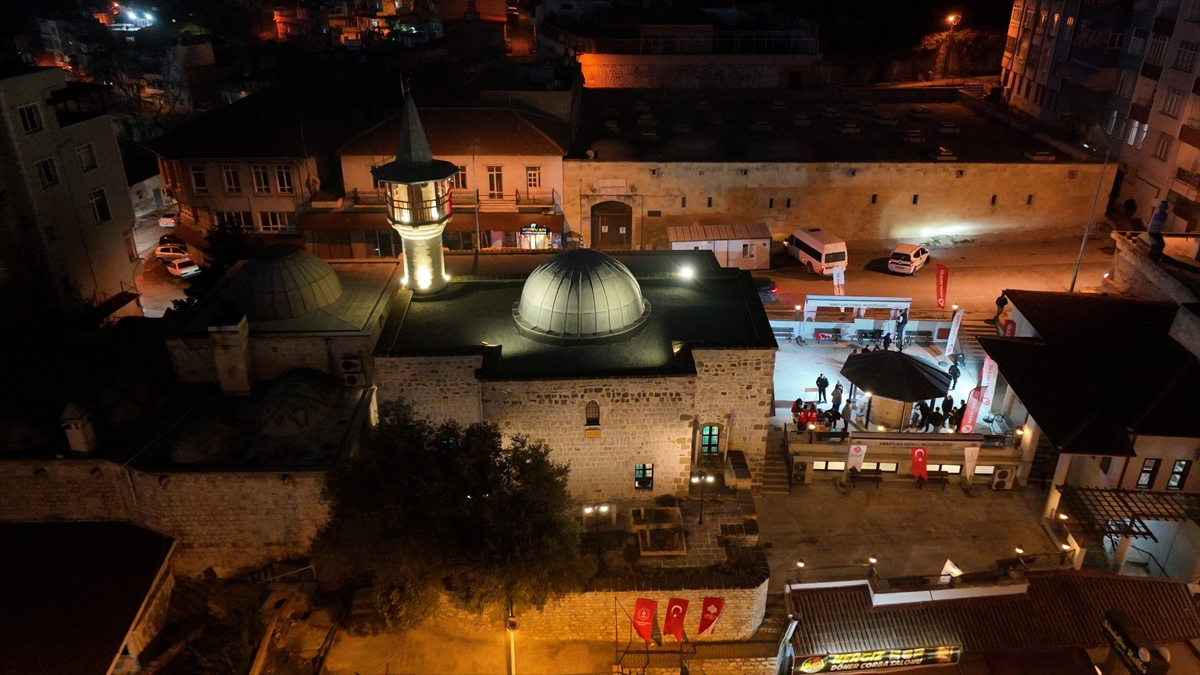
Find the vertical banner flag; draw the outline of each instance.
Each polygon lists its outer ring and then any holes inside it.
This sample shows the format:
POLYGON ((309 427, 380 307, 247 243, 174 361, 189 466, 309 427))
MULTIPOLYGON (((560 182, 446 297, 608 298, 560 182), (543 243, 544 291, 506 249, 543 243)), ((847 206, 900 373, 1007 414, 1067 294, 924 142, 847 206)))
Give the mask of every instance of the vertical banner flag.
POLYGON ((927 449, 918 447, 911 448, 912 473, 915 478, 920 477, 928 481, 927 462, 927 449))
POLYGON ((698 633, 701 634, 710 629, 719 617, 723 608, 724 602, 723 598, 706 597, 703 602, 701 619, 700 620, 698 633))
POLYGON ((1016 337, 1016 322, 1010 319, 1006 320, 1003 326, 1003 337, 1016 337))
POLYGON ((832 273, 832 277, 835 289, 835 295, 840 296, 845 295, 844 291, 845 279, 845 273, 843 269, 839 267, 834 267, 832 273))
POLYGON ((648 644, 652 641, 653 627, 654 627, 657 602, 652 600, 642 598, 638 598, 636 601, 632 623, 639 636, 648 644))
POLYGON ((974 432, 983 396, 983 387, 977 386, 972 390, 967 399, 967 407, 959 429, 959 433, 964 434, 970 434, 974 432))
POLYGON ((947 266, 940 264, 936 264, 936 299, 939 309, 945 309, 947 292, 948 276, 949 271, 947 266))
POLYGON ((861 471, 867 447, 866 445, 851 445, 849 451, 847 465, 848 468, 854 468, 861 471))
POLYGON ((664 634, 673 635, 678 642, 683 642, 683 625, 689 603, 688 600, 675 598, 671 598, 667 604, 666 615, 664 622, 663 630, 664 634))
POLYGON ((964 448, 964 463, 962 473, 968 478, 974 475, 975 469, 977 465, 979 450, 979 446, 968 446, 964 448))
POLYGON ((995 389, 998 375, 998 366, 991 358, 985 355, 985 360, 980 375, 980 386, 982 390, 980 397, 980 405, 981 409, 990 409, 992 401, 991 396, 995 389))
MULTIPOLYGON (((956 344, 965 312, 966 311, 961 309, 954 313, 947 342, 946 351, 947 354, 957 353, 956 344)), ((963 364, 959 364, 960 370, 963 364)))

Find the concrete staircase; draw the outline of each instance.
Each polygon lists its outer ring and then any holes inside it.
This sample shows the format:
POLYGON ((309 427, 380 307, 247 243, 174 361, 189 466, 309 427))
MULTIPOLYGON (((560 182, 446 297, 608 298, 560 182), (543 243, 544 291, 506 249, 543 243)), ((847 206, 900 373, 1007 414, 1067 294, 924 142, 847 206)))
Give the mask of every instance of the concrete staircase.
POLYGON ((777 642, 788 624, 786 601, 784 592, 768 594, 763 622, 752 638, 755 641, 777 642))
POLYGON ((776 447, 768 447, 762 472, 762 479, 761 494, 789 494, 791 490, 788 478, 788 469, 783 454, 783 449, 776 447))
MULTIPOLYGON (((969 381, 977 381, 985 356, 983 348, 975 338, 979 336, 997 336, 998 332, 995 325, 981 320, 964 320, 960 328, 958 340, 960 350, 965 356, 966 370, 970 370, 970 377, 965 374, 960 377, 960 381, 965 378, 969 381)), ((964 368, 961 364, 960 370, 964 368)))
POLYGON ((976 81, 968 81, 961 86, 960 88, 970 94, 982 98, 985 96, 985 87, 983 83, 976 81))

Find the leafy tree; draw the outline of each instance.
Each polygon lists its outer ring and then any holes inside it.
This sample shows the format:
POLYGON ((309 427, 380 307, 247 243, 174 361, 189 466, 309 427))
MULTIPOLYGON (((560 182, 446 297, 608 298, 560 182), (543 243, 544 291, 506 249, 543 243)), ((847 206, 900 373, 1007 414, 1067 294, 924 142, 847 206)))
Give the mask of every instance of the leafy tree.
POLYGON ((579 528, 567 487, 569 468, 550 459, 547 445, 516 435, 505 445, 496 425, 481 423, 464 426, 452 421, 436 425, 415 418, 411 407, 400 401, 382 406, 379 425, 367 432, 357 456, 327 476, 324 494, 331 504, 331 518, 314 543, 314 561, 325 570, 339 570, 348 577, 373 582, 375 607, 389 628, 408 628, 423 619, 436 604, 439 593, 445 592, 473 611, 505 606, 510 599, 518 606, 543 606, 548 600, 579 589, 595 573, 595 560, 580 553, 579 528))
POLYGON ((186 298, 172 301, 174 309, 182 311, 198 302, 238 261, 248 259, 253 256, 253 250, 244 230, 234 222, 222 221, 212 226, 205 236, 204 258, 207 264, 184 291, 186 298))

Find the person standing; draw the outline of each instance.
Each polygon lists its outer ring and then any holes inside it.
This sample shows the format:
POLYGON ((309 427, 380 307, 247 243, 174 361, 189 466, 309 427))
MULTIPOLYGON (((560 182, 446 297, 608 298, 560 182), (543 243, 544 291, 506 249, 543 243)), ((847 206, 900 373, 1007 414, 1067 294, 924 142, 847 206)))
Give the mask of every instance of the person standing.
POLYGON ((949 415, 954 406, 953 396, 948 393, 944 398, 941 403, 941 412, 945 415, 949 415))
POLYGON ((791 408, 794 422, 798 429, 801 427, 802 415, 805 409, 805 405, 801 397, 796 399, 791 408))
POLYGON ((951 377, 951 381, 949 387, 952 391, 956 386, 956 384, 961 372, 959 368, 956 363, 952 363, 949 368, 948 373, 951 377))
POLYGON ((843 389, 842 385, 839 381, 833 390, 830 397, 831 409, 835 411, 840 410, 843 396, 843 389))
POLYGON ((920 416, 917 423, 917 427, 922 430, 927 426, 928 420, 931 412, 931 408, 927 402, 922 400, 918 405, 918 409, 920 416))
POLYGON ((889 333, 885 333, 882 339, 883 345, 883 350, 888 351, 892 342, 891 332, 887 332, 889 333))
POLYGON ((960 428, 966 412, 966 403, 964 399, 961 405, 952 411, 950 417, 950 427, 956 432, 958 432, 960 428))
POLYGON ((932 433, 939 433, 945 421, 945 416, 940 411, 935 409, 930 414, 928 421, 928 426, 932 427, 932 433))
POLYGON ((993 323, 998 323, 999 319, 1008 303, 1008 301, 1003 293, 996 299, 995 303, 997 308, 996 314, 993 320, 993 323))
POLYGON ((815 381, 818 391, 818 403, 823 403, 827 402, 826 391, 828 384, 828 380, 822 372, 815 381))
POLYGON ((908 309, 901 309, 896 323, 896 340, 898 347, 902 347, 904 339, 904 334, 908 321, 908 309))

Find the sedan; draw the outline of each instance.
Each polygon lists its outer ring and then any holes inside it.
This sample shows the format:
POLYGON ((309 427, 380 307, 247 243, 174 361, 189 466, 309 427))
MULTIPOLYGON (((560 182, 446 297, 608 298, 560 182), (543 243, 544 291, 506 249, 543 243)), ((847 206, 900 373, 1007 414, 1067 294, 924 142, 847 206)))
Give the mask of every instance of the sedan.
POLYGON ((160 245, 154 249, 154 257, 159 264, 164 264, 170 261, 189 257, 186 248, 178 245, 160 245))
POLYGON ((186 243, 179 237, 173 234, 166 234, 161 236, 158 243, 161 246, 173 246, 186 249, 187 247, 186 243))
POLYGON ((893 251, 888 261, 888 270, 894 273, 912 275, 927 263, 929 256, 928 250, 921 246, 906 244, 899 244, 893 251))
POLYGON ((200 273, 202 271, 195 261, 187 257, 171 260, 166 266, 169 273, 174 276, 185 279, 200 273))
POLYGON ((761 277, 752 277, 755 286, 761 301, 764 305, 770 304, 777 301, 778 285, 769 278, 761 277))
POLYGON ((158 221, 158 226, 165 228, 175 228, 178 222, 178 212, 166 212, 159 216, 158 221))

